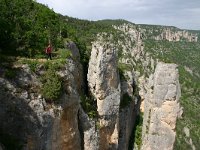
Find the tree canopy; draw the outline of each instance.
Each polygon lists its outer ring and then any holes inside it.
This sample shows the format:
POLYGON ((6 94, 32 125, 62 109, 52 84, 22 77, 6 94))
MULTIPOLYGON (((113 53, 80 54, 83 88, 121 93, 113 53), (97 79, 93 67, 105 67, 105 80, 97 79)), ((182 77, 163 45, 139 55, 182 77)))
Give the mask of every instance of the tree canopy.
POLYGON ((43 5, 37 3, 31 0, 0 0, 0 26, 1 24, 0 33, 1 34, 0 41, 0 46, 2 53, 8 53, 20 55, 33 56, 42 52, 44 48, 48 43, 49 41, 56 47, 59 42, 59 32, 61 24, 59 17, 54 11, 43 5))

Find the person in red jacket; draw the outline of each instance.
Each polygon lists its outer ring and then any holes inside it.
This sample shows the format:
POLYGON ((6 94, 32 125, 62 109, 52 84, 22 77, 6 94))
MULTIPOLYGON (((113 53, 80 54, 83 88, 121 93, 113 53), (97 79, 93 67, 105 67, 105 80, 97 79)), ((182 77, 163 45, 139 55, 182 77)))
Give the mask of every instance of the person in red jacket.
POLYGON ((45 51, 45 52, 47 56, 47 61, 48 59, 52 60, 52 48, 50 44, 49 44, 45 51))

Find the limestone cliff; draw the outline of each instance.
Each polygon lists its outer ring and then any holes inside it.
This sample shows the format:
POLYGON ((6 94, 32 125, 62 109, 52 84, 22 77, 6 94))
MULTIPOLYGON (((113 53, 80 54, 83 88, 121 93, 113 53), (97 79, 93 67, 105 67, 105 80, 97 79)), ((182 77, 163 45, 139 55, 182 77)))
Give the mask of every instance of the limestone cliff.
MULTIPOLYGON (((82 69, 78 59, 74 61, 76 59, 67 59, 64 66, 58 73, 62 79, 63 83, 63 91, 57 103, 47 103, 41 94, 41 82, 40 78, 44 75, 45 69, 43 65, 39 65, 36 69, 35 73, 31 71, 29 65, 14 65, 12 69, 16 69, 16 75, 13 79, 5 78, 3 73, 1 74, 0 81, 0 119, 1 141, 3 141, 3 144, 8 142, 14 148, 21 148, 31 150, 39 150, 43 149, 48 150, 58 150, 81 149, 81 142, 80 133, 78 129, 78 111, 80 107, 79 91, 81 90, 82 80, 82 69), (8 139, 8 141, 4 140, 8 139)), ((79 53, 78 55, 72 57, 78 58, 79 53)))
POLYGON ((116 55, 116 50, 110 45, 102 43, 99 43, 102 41, 97 41, 99 42, 93 43, 93 46, 91 54, 91 58, 89 63, 88 76, 88 85, 90 89, 90 91, 94 98, 97 102, 97 109, 99 116, 99 149, 103 150, 106 149, 117 149, 118 147, 119 124, 119 115, 120 93, 121 93, 120 86, 120 82, 117 68, 116 55))
MULTIPOLYGON (((116 27, 115 28, 121 31, 125 34, 124 38, 126 45, 118 42, 118 44, 122 44, 123 50, 123 54, 119 62, 128 65, 132 67, 134 80, 139 88, 139 96, 141 97, 142 103, 141 108, 144 113, 143 132, 143 136, 142 140, 143 144, 142 149, 157 149, 161 148, 168 149, 173 149, 173 145, 175 141, 175 128, 177 116, 181 116, 181 110, 178 102, 180 95, 180 89, 178 73, 177 69, 175 64, 170 64, 160 63, 151 56, 146 52, 144 50, 144 46, 143 39, 145 39, 144 34, 145 32, 141 29, 137 29, 135 25, 125 24, 124 25, 116 27), (149 115, 146 114, 152 114, 154 118, 147 118, 152 115, 149 115), (153 143, 153 140, 157 140, 158 144, 153 143), (164 126, 169 125, 169 129, 164 126), (149 133, 150 129, 154 133, 149 133), (157 103, 155 107, 155 103, 157 103), (160 146, 156 147, 158 145, 160 146)), ((193 35, 196 39, 196 36, 185 32, 186 31, 180 31, 180 33, 176 33, 179 38, 183 36, 191 42, 191 38, 193 35)), ((172 31, 168 29, 167 31, 171 33, 172 31)), ((160 38, 156 40, 163 40, 160 38)), ((168 38, 172 38, 172 34, 171 36, 168 38)), ((127 74, 127 69, 125 74, 127 74)))
POLYGON ((181 116, 181 111, 179 103, 179 99, 181 94, 180 92, 180 88, 178 76, 178 72, 175 64, 158 63, 152 80, 149 81, 149 89, 146 96, 144 102, 144 109, 143 132, 143 139, 142 150, 158 150, 162 149, 167 150, 172 150, 175 139, 176 132, 175 134, 176 119, 181 116))
MULTIPOLYGON (((52 142, 49 144, 52 150, 56 149, 61 150, 68 150, 77 149, 77 150, 81 149, 81 140, 80 133, 78 127, 78 112, 80 108, 80 97, 79 97, 82 86, 82 79, 83 79, 81 70, 82 70, 80 63, 75 61, 72 59, 68 59, 64 70, 60 71, 59 73, 62 78, 64 84, 63 85, 64 92, 61 98, 63 102, 62 101, 62 106, 63 112, 62 110, 60 118, 55 118, 55 120, 53 126, 52 138, 52 142)), ((75 55, 75 56, 80 57, 76 55, 75 55)))
MULTIPOLYGON (((41 94, 41 84, 40 77, 44 75, 45 69, 45 64, 37 66, 36 71, 33 73, 28 65, 22 65, 13 66, 13 69, 17 69, 17 76, 13 79, 4 78, 4 74, 0 74, 0 130, 5 136, 14 138, 24 149, 63 150, 79 150, 83 149, 88 150, 127 150, 133 148, 134 142, 130 142, 130 138, 135 136, 135 130, 132 130, 136 128, 135 122, 138 115, 141 99, 145 105, 142 108, 144 112, 142 143, 141 149, 146 150, 167 149, 172 149, 176 134, 175 129, 176 121, 177 117, 181 115, 181 110, 179 105, 180 89, 177 67, 175 64, 168 64, 162 63, 155 59, 148 52, 144 51, 144 41, 147 30, 132 24, 122 24, 124 25, 114 27, 118 36, 106 33, 98 34, 96 40, 92 43, 92 47, 90 59, 88 67, 87 81, 82 81, 84 80, 82 67, 80 63, 80 57, 79 50, 73 42, 65 42, 65 48, 71 50, 71 56, 65 60, 64 66, 55 71, 62 81, 62 91, 58 101, 54 102, 48 102, 41 94), (96 114, 92 117, 80 104, 83 95, 89 96, 92 101, 97 107, 95 111, 96 114), (88 93, 83 90, 89 88, 88 93)), ((163 39, 176 41, 183 37, 191 41, 196 40, 195 35, 190 35, 183 31, 175 33, 167 29, 152 37, 157 40, 163 40, 163 39)), ((140 149, 140 143, 134 143, 140 149)), ((85 100, 86 105, 90 105, 89 101, 85 100)))
POLYGON ((189 33, 189 32, 184 30, 180 31, 174 31, 169 28, 166 28, 161 34, 155 37, 156 40, 161 40, 176 41, 180 41, 184 39, 187 41, 192 42, 197 42, 198 38, 196 34, 189 33))
POLYGON ((93 42, 88 72, 88 85, 92 96, 97 105, 98 118, 93 120, 88 120, 86 116, 84 120, 89 124, 84 127, 86 129, 84 132, 84 145, 85 149, 120 149, 125 150, 129 148, 129 142, 137 113, 138 107, 138 96, 134 95, 136 88, 134 74, 134 70, 123 70, 123 74, 119 65, 120 61, 119 60, 118 47, 113 41, 112 35, 107 35, 106 33, 98 35, 98 41, 93 42), (95 129, 95 123, 98 126, 95 129), (123 78, 123 76, 127 76, 127 78, 123 78))
POLYGON ((186 30, 182 30, 178 28, 170 26, 166 26, 150 25, 139 25, 139 31, 141 32, 143 40, 144 39, 151 39, 160 40, 175 41, 181 41, 196 42, 198 41, 198 35, 196 33, 192 33, 186 30))
POLYGON ((1 129, 6 137, 10 137, 17 139, 17 143, 24 148, 29 149, 61 150, 70 149, 83 149, 87 150, 110 149, 128 149, 129 141, 134 124, 136 112, 135 106, 137 99, 133 94, 134 88, 134 76, 132 71, 128 71, 127 74, 130 78, 127 80, 121 80, 119 74, 117 58, 118 55, 114 45, 109 41, 104 40, 100 35, 99 40, 93 43, 88 72, 88 86, 93 99, 96 102, 98 115, 94 118, 90 118, 82 108, 80 104, 80 95, 83 94, 83 81, 82 68, 79 62, 80 56, 77 47, 72 43, 66 43, 66 48, 70 48, 72 56, 66 60, 64 66, 56 71, 62 81, 62 92, 59 98, 56 102, 48 102, 41 94, 41 81, 40 79, 44 74, 46 72, 44 64, 41 64, 36 67, 33 73, 28 65, 19 64, 12 67, 18 70, 16 76, 13 80, 5 78, 3 73, 0 79, 1 83, 0 108, 1 129), (127 100, 122 97, 127 94, 131 103, 126 105, 127 100), (121 106, 121 102, 125 104, 121 106))

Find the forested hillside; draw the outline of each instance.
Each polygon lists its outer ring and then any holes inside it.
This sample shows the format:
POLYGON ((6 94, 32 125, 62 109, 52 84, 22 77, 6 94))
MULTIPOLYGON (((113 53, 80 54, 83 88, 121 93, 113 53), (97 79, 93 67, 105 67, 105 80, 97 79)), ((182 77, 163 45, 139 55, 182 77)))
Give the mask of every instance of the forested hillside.
POLYGON ((0 42, 2 53, 9 53, 17 55, 21 55, 31 57, 42 53, 45 46, 46 46, 50 40, 55 47, 59 46, 60 39, 60 32, 62 25, 58 15, 51 10, 45 6, 37 3, 31 0, 14 1, 10 0, 1 0, 0 3, 1 12, 0 13, 0 22, 1 26, 0 31, 1 37, 0 42))
MULTIPOLYGON (((40 55, 44 53, 44 49, 50 41, 56 51, 58 47, 63 48, 63 40, 67 38, 75 42, 81 50, 81 52, 85 58, 82 59, 88 59, 89 52, 87 52, 91 47, 91 43, 99 32, 113 32, 114 30, 110 21, 99 21, 97 22, 77 19, 57 14, 46 6, 39 4, 32 0, 13 1, 11 0, 1 0, 0 3, 1 12, 0 13, 0 26, 1 24, 0 33, 1 34, 0 45, 1 53, 6 54, 19 56, 19 55, 27 57, 40 57, 40 55)), ((113 22, 123 23, 124 21, 119 20, 113 22)))

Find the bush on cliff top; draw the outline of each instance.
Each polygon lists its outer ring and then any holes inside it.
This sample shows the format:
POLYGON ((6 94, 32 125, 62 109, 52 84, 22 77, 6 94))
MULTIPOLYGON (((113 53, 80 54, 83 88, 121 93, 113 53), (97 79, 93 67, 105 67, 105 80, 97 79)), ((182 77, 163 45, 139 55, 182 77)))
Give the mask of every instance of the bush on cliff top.
POLYGON ((43 83, 42 86, 41 91, 44 98, 48 101, 52 101, 52 100, 56 101, 59 97, 61 92, 62 83, 60 79, 59 78, 59 77, 54 70, 50 68, 50 69, 47 70, 44 75, 41 79, 42 83, 43 83))

